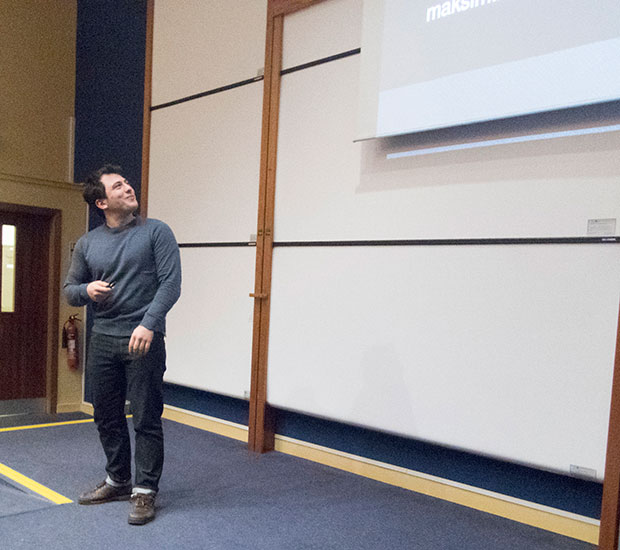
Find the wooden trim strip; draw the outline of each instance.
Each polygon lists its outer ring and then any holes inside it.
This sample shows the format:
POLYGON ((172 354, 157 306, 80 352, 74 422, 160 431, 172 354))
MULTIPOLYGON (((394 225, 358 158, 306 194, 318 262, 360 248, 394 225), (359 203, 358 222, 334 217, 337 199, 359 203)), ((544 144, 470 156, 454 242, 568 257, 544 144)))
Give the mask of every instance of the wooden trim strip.
POLYGON ((267 174, 265 204, 265 218, 263 240, 263 254, 262 293, 257 296, 267 296, 254 301, 261 303, 260 341, 259 374, 257 389, 257 410, 256 423, 260 428, 256 430, 255 451, 266 452, 274 449, 274 428, 267 401, 267 382, 271 284, 272 276, 273 243, 275 208, 275 199, 279 113, 282 59, 283 55, 283 38, 284 16, 276 16, 273 23, 273 40, 271 62, 271 71, 268 154, 267 163, 267 174))
POLYGON ((325 0, 269 0, 268 11, 268 17, 276 17, 290 14, 323 2, 325 0))
POLYGON ((244 442, 248 442, 248 428, 243 425, 202 414, 190 411, 169 405, 164 405, 163 418, 203 430, 244 442))
POLYGON ((275 188, 275 177, 279 107, 280 77, 282 54, 283 16, 272 17, 268 11, 267 23, 261 149, 260 184, 259 194, 256 262, 254 300, 254 315, 251 381, 249 416, 249 435, 248 444, 251 451, 264 452, 273 449, 273 431, 268 422, 268 414, 266 398, 267 388, 267 359, 272 256, 273 252, 273 231, 275 188))
POLYGON ((618 550, 619 525, 620 517, 620 315, 619 313, 614 368, 612 387, 609 426, 607 444, 605 473, 604 477, 599 544, 599 550, 618 550))
POLYGON ((48 349, 46 381, 46 413, 51 414, 57 414, 58 391, 59 353, 58 341, 60 309, 61 268, 62 246, 61 242, 62 224, 62 211, 56 211, 54 215, 49 218, 49 235, 50 239, 49 270, 48 324, 49 328, 48 335, 48 349))
POLYGON ((78 184, 46 179, 36 178, 14 174, 0 172, 0 181, 5 181, 22 184, 36 185, 61 189, 62 190, 75 191, 81 193, 83 188, 78 184))
POLYGON ((154 14, 154 0, 147 0, 146 11, 146 33, 145 54, 144 77, 143 120, 142 143, 142 157, 141 178, 140 201, 140 214, 143 218, 147 218, 148 208, 148 191, 149 177, 151 118, 152 86, 153 44, 154 14))
POLYGON ((309 7, 325 0, 268 0, 262 128, 257 241, 255 279, 255 290, 251 295, 254 299, 254 313, 248 443, 249 449, 255 452, 264 452, 274 449, 274 432, 270 421, 269 408, 267 402, 267 373, 270 303, 273 249, 273 238, 277 152, 280 88, 281 81, 284 15, 309 7))
POLYGON ((81 411, 81 406, 82 408, 81 402, 67 402, 63 403, 57 403, 56 410, 56 414, 65 413, 71 413, 81 411))

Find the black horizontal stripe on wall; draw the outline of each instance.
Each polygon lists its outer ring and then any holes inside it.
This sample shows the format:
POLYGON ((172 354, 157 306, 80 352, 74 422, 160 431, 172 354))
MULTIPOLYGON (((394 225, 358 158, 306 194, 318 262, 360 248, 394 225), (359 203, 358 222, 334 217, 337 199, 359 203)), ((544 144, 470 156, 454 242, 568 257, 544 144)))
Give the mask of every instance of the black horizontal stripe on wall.
MULTIPOLYGON (((153 111, 173 106, 190 101, 234 89, 243 86, 264 80, 264 76, 260 75, 255 77, 213 89, 197 93, 174 100, 156 105, 151 106, 150 110, 153 111)), ((281 75, 287 74, 337 60, 359 54, 362 50, 359 48, 347 51, 296 66, 282 70, 281 75)))
POLYGON ((164 108, 169 107, 204 97, 230 90, 243 86, 261 81, 265 78, 261 75, 253 78, 227 85, 221 87, 187 96, 176 100, 152 106, 150 110, 153 111, 164 108))
POLYGON ((215 242, 193 243, 178 243, 179 248, 209 248, 232 247, 252 247, 256 246, 256 242, 252 241, 246 242, 215 242))
POLYGON ((309 62, 285 69, 281 70, 281 75, 285 75, 319 65, 345 58, 355 55, 360 54, 361 50, 360 47, 356 49, 350 50, 337 54, 309 62))
POLYGON ((530 245, 553 244, 620 244, 620 237, 609 237, 576 237, 554 238, 497 238, 475 239, 429 239, 407 240, 354 240, 332 241, 281 241, 272 243, 274 247, 344 247, 367 246, 426 246, 485 245, 530 245))

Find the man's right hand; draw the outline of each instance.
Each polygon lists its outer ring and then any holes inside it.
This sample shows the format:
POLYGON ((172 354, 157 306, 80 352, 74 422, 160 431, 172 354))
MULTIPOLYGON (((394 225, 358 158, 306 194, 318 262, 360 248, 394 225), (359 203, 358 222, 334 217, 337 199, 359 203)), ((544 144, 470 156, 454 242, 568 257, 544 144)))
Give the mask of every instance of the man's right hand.
POLYGON ((101 280, 97 280, 92 282, 88 284, 86 289, 89 297, 96 302, 100 302, 107 298, 110 293, 112 289, 107 282, 101 280))

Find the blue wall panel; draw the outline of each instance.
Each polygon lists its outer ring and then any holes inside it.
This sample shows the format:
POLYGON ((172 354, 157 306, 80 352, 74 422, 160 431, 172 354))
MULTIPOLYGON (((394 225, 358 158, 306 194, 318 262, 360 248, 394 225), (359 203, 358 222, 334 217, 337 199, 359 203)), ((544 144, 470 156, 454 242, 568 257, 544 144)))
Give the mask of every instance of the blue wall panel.
MULTIPOLYGON (((76 51, 75 139, 74 179, 78 182, 84 181, 88 175, 105 163, 120 164, 139 197, 141 176, 144 87, 144 71, 146 32, 146 0, 78 0, 76 51)), ((89 228, 94 228, 103 221, 95 212, 89 212, 89 228)), ((90 384, 87 370, 85 385, 85 400, 90 402, 90 384)), ((90 334, 90 322, 87 330, 90 334)))
MULTIPOLYGON (((139 195, 141 174, 143 104, 144 96, 144 71, 146 28, 146 0, 78 0, 77 41, 76 45, 75 154, 75 181, 84 181, 88 174, 107 162, 121 165, 139 195)), ((91 213, 91 228, 101 223, 99 218, 91 213)))

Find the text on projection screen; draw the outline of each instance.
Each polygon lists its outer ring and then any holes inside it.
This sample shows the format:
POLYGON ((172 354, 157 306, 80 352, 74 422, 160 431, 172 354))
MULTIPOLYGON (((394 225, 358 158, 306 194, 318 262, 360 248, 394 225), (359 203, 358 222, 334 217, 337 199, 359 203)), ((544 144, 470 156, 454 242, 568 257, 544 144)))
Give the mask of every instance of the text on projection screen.
POLYGON ((483 121, 620 99, 620 71, 609 70, 620 65, 620 2, 613 0, 586 2, 582 0, 452 0, 441 2, 418 0, 373 0, 381 5, 381 24, 369 20, 368 11, 377 14, 377 5, 365 10, 362 64, 366 48, 377 48, 378 53, 367 57, 375 59, 376 69, 367 72, 376 83, 361 83, 379 91, 373 95, 377 105, 370 110, 377 113, 375 136, 386 136, 483 121))

